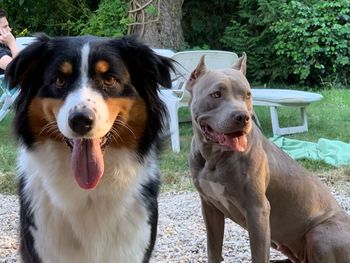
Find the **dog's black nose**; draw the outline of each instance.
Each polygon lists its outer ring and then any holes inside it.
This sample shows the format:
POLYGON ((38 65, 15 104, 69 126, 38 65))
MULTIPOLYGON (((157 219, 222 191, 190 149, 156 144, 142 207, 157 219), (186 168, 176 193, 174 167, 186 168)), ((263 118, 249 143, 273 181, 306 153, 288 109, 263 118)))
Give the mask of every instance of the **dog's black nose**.
POLYGON ((249 122, 250 118, 249 114, 248 114, 244 112, 238 112, 240 113, 235 113, 233 116, 234 121, 236 121, 238 123, 246 125, 249 122))
POLYGON ((95 120, 95 114, 90 110, 85 110, 83 111, 73 112, 69 117, 69 125, 71 129, 75 132, 80 135, 83 135, 89 132, 93 127, 95 120))

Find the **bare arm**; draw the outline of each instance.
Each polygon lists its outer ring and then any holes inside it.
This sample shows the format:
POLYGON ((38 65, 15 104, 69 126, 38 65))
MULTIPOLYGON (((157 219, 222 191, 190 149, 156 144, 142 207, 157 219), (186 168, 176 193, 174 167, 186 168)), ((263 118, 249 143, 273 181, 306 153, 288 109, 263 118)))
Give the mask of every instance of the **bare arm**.
POLYGON ((9 55, 5 55, 1 57, 0 60, 0 68, 4 70, 5 70, 8 64, 12 61, 12 57, 8 56, 9 55))
POLYGON ((17 46, 15 38, 10 31, 7 31, 3 29, 0 29, 0 43, 4 44, 9 47, 9 48, 11 52, 12 56, 6 55, 0 58, 0 68, 4 70, 5 70, 7 66, 18 53, 19 52, 19 48, 17 46))

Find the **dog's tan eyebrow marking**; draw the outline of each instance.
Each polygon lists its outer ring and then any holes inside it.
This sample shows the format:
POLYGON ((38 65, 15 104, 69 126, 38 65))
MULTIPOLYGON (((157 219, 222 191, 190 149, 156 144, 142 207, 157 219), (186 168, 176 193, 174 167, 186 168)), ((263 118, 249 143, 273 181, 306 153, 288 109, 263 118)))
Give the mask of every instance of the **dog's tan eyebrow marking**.
POLYGON ((73 67, 71 63, 66 61, 64 62, 60 65, 59 69, 63 74, 67 75, 71 75, 73 71, 73 67))
POLYGON ((103 73, 101 74, 106 73, 109 69, 110 65, 107 61, 103 60, 99 60, 95 65, 95 71, 98 73, 103 73))

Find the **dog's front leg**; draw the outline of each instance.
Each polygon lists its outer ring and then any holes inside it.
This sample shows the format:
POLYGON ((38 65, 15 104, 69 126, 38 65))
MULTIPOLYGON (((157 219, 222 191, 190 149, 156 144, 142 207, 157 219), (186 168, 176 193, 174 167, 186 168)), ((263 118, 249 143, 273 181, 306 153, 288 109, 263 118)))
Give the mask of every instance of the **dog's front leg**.
POLYGON ((248 205, 247 214, 247 225, 249 236, 251 250, 252 260, 253 263, 264 263, 269 262, 270 238, 270 226, 269 222, 270 210, 270 205, 265 195, 259 202, 255 202, 251 205, 248 205))
POLYGON ((205 222, 207 233, 207 243, 208 259, 208 263, 218 263, 222 262, 222 250, 224 231, 224 214, 211 204, 205 200, 201 197, 202 210, 203 216, 205 222))

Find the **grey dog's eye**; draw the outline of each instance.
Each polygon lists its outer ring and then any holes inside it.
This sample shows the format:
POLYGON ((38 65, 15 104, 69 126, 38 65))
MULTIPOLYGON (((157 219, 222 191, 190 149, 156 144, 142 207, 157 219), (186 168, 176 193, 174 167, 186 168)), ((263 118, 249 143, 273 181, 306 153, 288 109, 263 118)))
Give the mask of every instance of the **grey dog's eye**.
POLYGON ((246 99, 251 99, 251 92, 248 92, 246 95, 246 99))
POLYGON ((217 91, 212 93, 209 95, 213 98, 220 98, 221 96, 221 92, 217 91))

